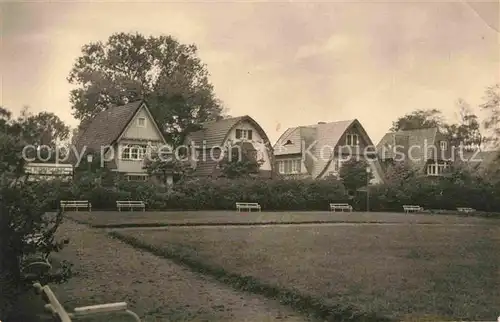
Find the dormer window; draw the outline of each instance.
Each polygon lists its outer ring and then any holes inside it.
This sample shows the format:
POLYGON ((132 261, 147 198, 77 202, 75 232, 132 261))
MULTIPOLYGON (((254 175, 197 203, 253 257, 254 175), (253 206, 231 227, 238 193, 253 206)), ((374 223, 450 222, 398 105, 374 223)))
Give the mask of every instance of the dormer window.
POLYGON ((447 141, 440 141, 440 146, 441 150, 447 150, 447 141))
POLYGON ((241 139, 252 140, 252 130, 240 129, 236 129, 236 139, 241 139))
POLYGON ((294 143, 290 140, 288 140, 284 143, 285 147, 287 145, 291 145, 294 143))
POLYGON ((346 141, 348 142, 346 142, 348 146, 358 146, 359 144, 359 138, 357 134, 347 134, 346 141))
POLYGON ((137 126, 140 127, 144 127, 142 128, 146 127, 146 118, 142 117, 141 117, 137 119, 137 126))

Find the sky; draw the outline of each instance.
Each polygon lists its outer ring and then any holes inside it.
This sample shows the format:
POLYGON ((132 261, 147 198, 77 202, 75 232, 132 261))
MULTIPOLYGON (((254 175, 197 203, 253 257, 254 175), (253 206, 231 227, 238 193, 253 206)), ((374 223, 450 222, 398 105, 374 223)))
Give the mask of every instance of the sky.
POLYGON ((499 27, 500 15, 498 2, 430 1, 415 2, 403 1, 302 2, 296 1, 268 2, 222 2, 218 1, 178 2, 120 2, 116 1, 72 2, 7 2, 0 0, 0 104, 17 113, 27 104, 36 112, 44 110, 53 112, 73 128, 79 124, 72 116, 69 93, 72 88, 66 79, 84 44, 106 39, 114 32, 137 32, 147 35, 170 34, 183 43, 197 44, 200 58, 207 64, 216 93, 232 116, 250 115, 263 127, 273 144, 288 127, 358 118, 376 145, 396 118, 417 109, 438 108, 452 122, 457 116, 456 102, 460 97, 474 106, 480 105, 485 87, 500 82, 500 40, 499 27))

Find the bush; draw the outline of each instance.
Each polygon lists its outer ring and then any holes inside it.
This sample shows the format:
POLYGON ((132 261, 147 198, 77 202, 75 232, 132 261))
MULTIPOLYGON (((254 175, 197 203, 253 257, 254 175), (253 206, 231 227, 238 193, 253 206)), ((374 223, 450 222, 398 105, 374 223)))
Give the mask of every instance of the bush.
MULTIPOLYGON (((62 220, 62 212, 55 215, 45 213, 48 209, 56 191, 47 189, 46 183, 35 183, 11 182, 2 182, 0 189, 0 287, 2 291, 0 295, 0 315, 8 321, 14 304, 28 291, 32 289, 30 281, 25 279, 22 272, 23 260, 30 257, 37 257, 41 254, 49 255, 50 253, 59 251, 68 240, 56 241, 54 237, 56 231, 62 220), (37 244, 28 243, 27 236, 33 234, 41 234, 42 238, 37 244)), ((44 283, 64 282, 70 275, 70 264, 63 261, 61 274, 57 275, 51 275, 45 274, 38 276, 37 280, 44 283)))
MULTIPOLYGON (((439 178, 419 177, 412 178, 398 185, 388 184, 377 185, 370 188, 370 209, 373 211, 401 211, 402 204, 410 204, 419 205, 427 209, 443 209, 454 210, 458 207, 470 207, 480 211, 495 212, 500 212, 500 185, 496 185, 478 178, 471 181, 466 181, 452 176, 439 178)), ((356 196, 356 203, 366 202, 366 193, 356 196)))
MULTIPOLYGON (((218 178, 220 179, 200 178, 181 182, 175 185, 173 191, 150 183, 121 181, 111 187, 103 187, 94 179, 80 178, 70 186, 52 181, 50 189, 60 197, 47 198, 52 206, 57 207, 60 199, 90 200, 94 209, 109 210, 116 209, 116 200, 140 200, 145 201, 149 210, 233 210, 236 202, 258 202, 266 211, 288 211, 327 210, 329 203, 340 202, 348 202, 358 211, 366 211, 366 192, 357 191, 352 200, 341 181, 333 178, 321 180, 304 179, 300 180, 234 179, 218 178)), ((370 211, 402 211, 402 204, 416 204, 428 209, 454 209, 458 207, 469 207, 484 211, 500 211, 500 183, 491 182, 464 172, 455 172, 446 177, 434 178, 419 176, 409 176, 402 180, 394 180, 384 184, 370 186, 370 211)))
MULTIPOLYGON (((3 125, 0 131, 0 273, 0 317, 8 321, 19 320, 12 316, 16 311, 13 306, 20 301, 27 290, 31 290, 33 279, 29 280, 22 270, 27 259, 37 261, 40 256, 47 257, 53 252, 59 251, 67 241, 56 241, 54 235, 62 220, 62 213, 52 214, 47 214, 47 210, 53 207, 54 200, 58 200, 68 189, 61 189, 56 185, 55 190, 46 182, 29 182, 24 170, 25 163, 21 152, 24 145, 18 126, 13 126, 4 120, 3 125), (37 239, 29 238, 37 234, 37 239)), ((43 283, 62 282, 70 275, 69 265, 62 263, 62 274, 56 276, 46 272, 39 271, 37 276, 31 277, 43 283)))

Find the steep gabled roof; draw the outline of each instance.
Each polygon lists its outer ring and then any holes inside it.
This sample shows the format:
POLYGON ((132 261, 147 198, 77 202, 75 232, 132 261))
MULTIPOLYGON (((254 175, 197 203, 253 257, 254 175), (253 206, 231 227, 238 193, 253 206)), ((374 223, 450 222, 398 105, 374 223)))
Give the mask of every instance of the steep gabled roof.
MULTIPOLYGON (((210 121, 202 124, 202 129, 191 133, 187 135, 185 142, 186 145, 194 145, 198 148, 212 149, 214 147, 222 147, 233 129, 243 122, 249 122, 256 130, 262 138, 271 155, 272 158, 272 148, 268 136, 259 124, 254 119, 247 115, 243 116, 224 119, 217 121, 210 121)), ((195 175, 202 176, 211 175, 215 173, 217 162, 207 154, 205 160, 201 160, 196 166, 195 175)), ((218 155, 214 155, 214 159, 218 159, 218 155)))
POLYGON ((370 138, 358 120, 348 120, 317 124, 287 129, 281 136, 276 143, 274 147, 274 151, 280 151, 275 155, 280 156, 301 153, 305 156, 304 160, 307 171, 313 178, 317 178, 323 174, 331 163, 331 156, 320 155, 327 151, 321 148, 330 146, 330 151, 336 148, 340 140, 350 127, 357 125, 364 139, 368 145, 372 145, 370 138), (306 151, 297 150, 298 145, 295 145, 292 150, 283 145, 291 136, 300 138, 301 143, 299 147, 304 147, 306 151), (305 152, 310 150, 310 154, 305 152))
MULTIPOLYGON (((164 143, 166 143, 164 138, 155 119, 152 116, 148 109, 147 104, 144 100, 138 100, 124 105, 111 107, 97 114, 94 118, 89 121, 87 126, 81 131, 77 135, 74 145, 79 154, 92 151, 96 152, 100 152, 102 147, 112 146, 117 141, 127 128, 130 123, 142 107, 145 107, 161 137, 164 143)), ((75 163, 77 158, 72 150, 69 157, 71 163, 75 163)), ((117 168, 113 160, 107 166, 117 168)))
POLYGON ((190 133, 187 137, 187 145, 193 142, 197 145, 201 145, 203 141, 208 149, 214 146, 221 146, 224 142, 227 135, 233 127, 245 118, 245 116, 240 117, 236 117, 214 121, 209 121, 202 124, 202 129, 198 131, 190 133))
POLYGON ((109 145, 116 141, 125 129, 144 102, 140 100, 121 106, 117 106, 111 107, 97 114, 88 125, 81 135, 80 134, 76 143, 76 148, 80 151, 86 145, 87 151, 91 149, 96 151, 100 151, 101 147, 109 145))
MULTIPOLYGON (((410 147, 423 147, 425 146, 430 147, 436 145, 436 138, 439 132, 439 128, 435 127, 433 128, 428 128, 411 130, 386 133, 377 145, 377 150, 382 158, 393 158, 396 152, 403 153, 408 156, 407 154, 410 147), (380 154, 384 152, 384 148, 386 153, 384 156, 380 154)), ((415 165, 422 166, 428 161, 424 158, 426 151, 422 148, 417 149, 412 149, 410 158, 408 159, 415 165)))
POLYGON ((342 121, 320 124, 315 125, 316 131, 316 145, 317 149, 314 150, 314 155, 317 160, 314 164, 312 174, 313 178, 316 178, 322 174, 328 167, 331 161, 332 156, 320 155, 326 151, 320 148, 327 146, 331 147, 332 151, 336 148, 341 138, 351 125, 353 125, 356 120, 345 120, 347 121, 342 121))

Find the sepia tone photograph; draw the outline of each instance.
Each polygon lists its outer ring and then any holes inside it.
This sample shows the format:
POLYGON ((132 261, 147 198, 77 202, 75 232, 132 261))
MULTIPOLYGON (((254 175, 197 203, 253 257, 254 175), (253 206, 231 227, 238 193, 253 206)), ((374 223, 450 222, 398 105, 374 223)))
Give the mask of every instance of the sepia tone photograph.
POLYGON ((0 0, 0 322, 169 322, 176 321, 243 322, 419 322, 452 321, 500 322, 500 2, 496 0, 434 0, 202 1, 98 1, 0 0))

